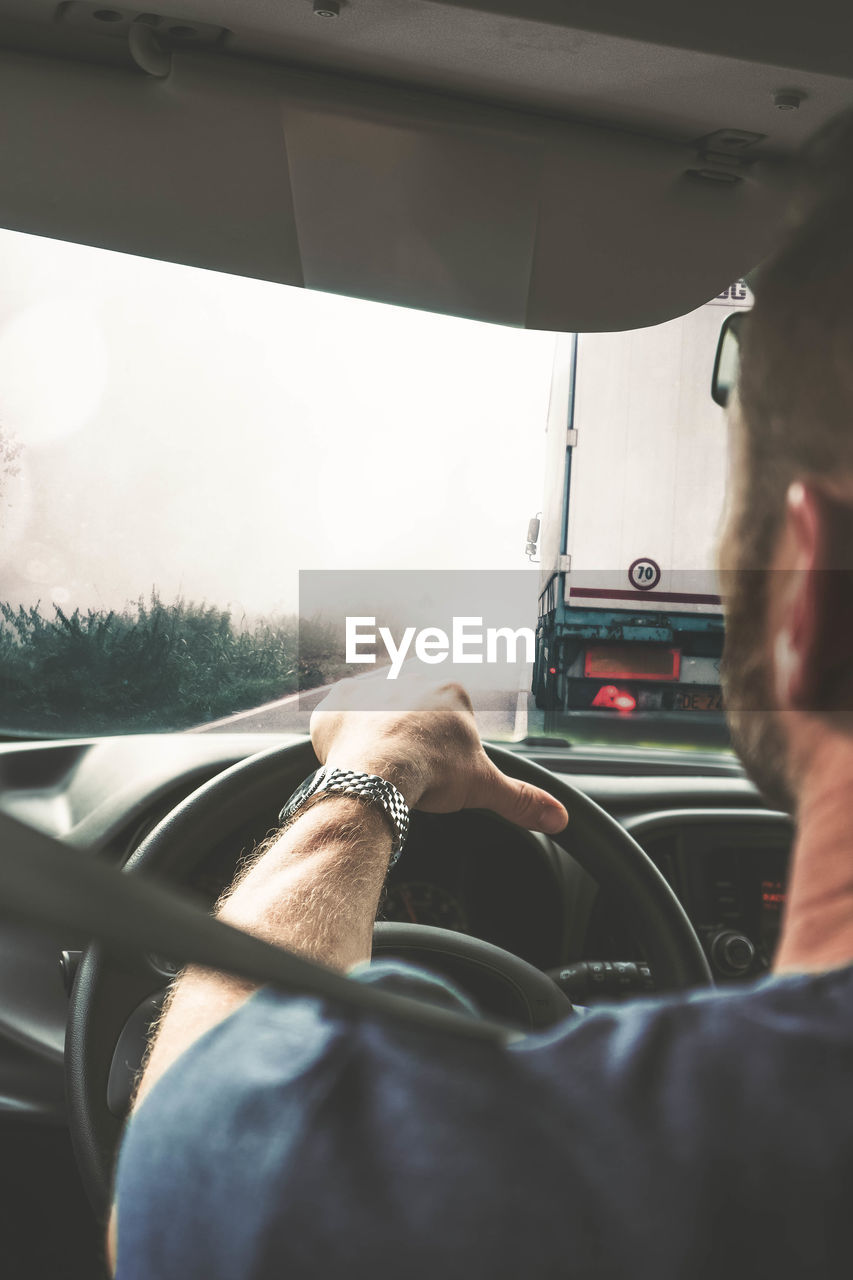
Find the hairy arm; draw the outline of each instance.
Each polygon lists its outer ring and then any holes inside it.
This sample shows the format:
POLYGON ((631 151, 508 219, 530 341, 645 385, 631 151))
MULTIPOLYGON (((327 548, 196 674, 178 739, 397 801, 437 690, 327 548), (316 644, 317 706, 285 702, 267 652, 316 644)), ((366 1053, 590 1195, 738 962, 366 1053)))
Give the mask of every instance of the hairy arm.
MULTIPOLYGON (((263 848, 217 906, 217 914, 228 923, 342 972, 371 956, 373 922, 391 854, 391 828, 382 812, 355 798, 335 795, 320 799, 263 848)), ((557 832, 568 819, 562 805, 537 788, 504 777, 489 761, 481 745, 468 696, 456 684, 429 691, 417 700, 402 682, 394 692, 401 705, 380 711, 371 708, 376 695, 353 682, 343 682, 312 716, 312 740, 320 761, 383 776, 399 788, 410 807, 446 813, 468 807, 486 807, 530 829, 557 832), (367 708, 358 700, 370 696, 367 708)), ((191 1043, 232 1012, 253 993, 252 985, 221 973, 190 966, 176 981, 151 1043, 134 1106, 138 1105, 158 1079, 191 1043)), ((108 1256, 114 1267, 116 1246, 116 1211, 114 1206, 108 1238, 108 1256)))
MULTIPOLYGON (((354 798, 336 795, 318 801, 264 848, 218 904, 216 914, 225 922, 342 972, 370 957, 373 924, 391 852, 391 829, 383 814, 354 798)), ((136 1097, 135 1106, 185 1048, 244 1001, 255 989, 248 983, 228 975, 191 966, 177 980, 151 1046, 136 1097)))
MULTIPOLYGON (((355 798, 325 795, 266 847, 218 905, 217 913, 224 921, 343 972, 370 957, 373 923, 391 852, 391 829, 383 813, 355 798)), ((450 812, 469 807, 489 808, 529 828, 557 832, 568 820, 563 806, 538 788, 504 777, 485 756, 467 694, 456 684, 422 692, 401 681, 387 697, 389 705, 377 711, 375 686, 347 680, 337 687, 312 716, 312 741, 320 761, 383 776, 399 788, 409 806, 436 812, 450 812)), ((178 979, 152 1044, 136 1100, 137 1104, 182 1050, 251 995, 250 985, 220 973, 190 968, 178 979)))
MULTIPOLYGON (((370 958, 373 923, 391 852, 391 830, 383 814, 353 798, 334 795, 319 801, 263 849, 218 905, 217 915, 228 923, 341 971, 370 958)), ((152 1040, 134 1104, 134 1108, 188 1046, 241 1005, 255 990, 251 985, 232 976, 190 966, 176 979, 152 1040)), ((110 1270, 115 1270, 117 1251, 117 1205, 112 1206, 106 1247, 110 1270)))

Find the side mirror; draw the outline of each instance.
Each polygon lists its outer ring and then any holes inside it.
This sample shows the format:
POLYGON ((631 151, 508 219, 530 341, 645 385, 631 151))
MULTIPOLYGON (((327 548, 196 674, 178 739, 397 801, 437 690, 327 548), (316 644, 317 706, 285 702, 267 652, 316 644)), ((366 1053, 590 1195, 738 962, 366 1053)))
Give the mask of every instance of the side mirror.
POLYGON ((529 522, 528 527, 525 553, 531 560, 536 553, 540 530, 540 517, 532 517, 529 522))
POLYGON ((736 385, 739 370, 741 329, 747 312, 739 311, 731 314, 723 322, 717 347, 711 386, 711 395, 714 401, 723 408, 727 406, 732 388, 736 385))

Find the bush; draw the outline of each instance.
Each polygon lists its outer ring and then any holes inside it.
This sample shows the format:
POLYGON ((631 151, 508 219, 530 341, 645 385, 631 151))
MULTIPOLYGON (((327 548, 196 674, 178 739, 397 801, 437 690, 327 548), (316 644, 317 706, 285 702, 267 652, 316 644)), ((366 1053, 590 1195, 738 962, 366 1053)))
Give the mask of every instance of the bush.
POLYGON ((341 645, 331 628, 314 620, 299 626, 296 617, 242 621, 236 627, 229 611, 179 600, 167 606, 156 596, 119 611, 64 611, 55 604, 52 617, 44 617, 39 606, 27 608, 0 602, 0 729, 71 736, 116 732, 146 732, 184 729, 258 706, 297 690, 317 687, 346 673, 341 645))

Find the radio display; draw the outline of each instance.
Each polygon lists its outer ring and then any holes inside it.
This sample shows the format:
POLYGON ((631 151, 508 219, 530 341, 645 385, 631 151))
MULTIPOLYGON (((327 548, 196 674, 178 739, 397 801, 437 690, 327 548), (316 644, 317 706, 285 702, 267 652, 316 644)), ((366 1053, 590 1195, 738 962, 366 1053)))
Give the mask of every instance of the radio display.
POLYGON ((760 885, 760 898, 759 931, 760 942, 768 958, 772 957, 779 937, 782 915, 786 900, 786 886, 782 880, 775 878, 762 878, 760 885))
POLYGON ((694 911, 696 921, 711 939, 722 931, 731 931, 746 936, 756 949, 756 961, 749 973, 755 974, 771 965, 778 943, 787 895, 787 852, 780 849, 736 847, 709 848, 701 864, 707 878, 694 880, 697 893, 694 911))

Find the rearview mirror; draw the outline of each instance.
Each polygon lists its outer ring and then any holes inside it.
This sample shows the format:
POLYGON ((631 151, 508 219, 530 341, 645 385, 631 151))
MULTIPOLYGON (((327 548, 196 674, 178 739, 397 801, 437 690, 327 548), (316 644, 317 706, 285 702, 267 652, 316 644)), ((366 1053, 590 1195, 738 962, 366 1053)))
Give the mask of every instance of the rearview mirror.
POLYGON ((732 388, 736 385, 739 369, 741 328, 747 312, 739 311, 727 316, 721 328, 716 354, 712 378, 711 395, 714 401, 723 408, 727 406, 732 388))

